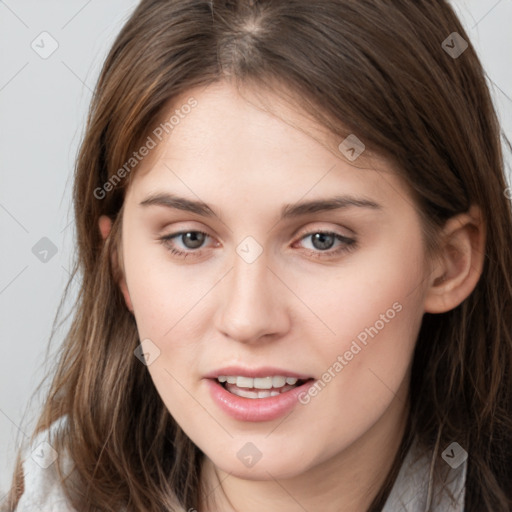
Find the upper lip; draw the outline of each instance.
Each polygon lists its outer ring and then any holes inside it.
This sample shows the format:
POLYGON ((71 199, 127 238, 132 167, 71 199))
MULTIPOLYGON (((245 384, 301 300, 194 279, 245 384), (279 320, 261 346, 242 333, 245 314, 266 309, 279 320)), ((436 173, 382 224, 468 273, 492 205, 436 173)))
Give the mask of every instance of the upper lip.
POLYGON ((212 371, 204 376, 206 378, 215 379, 221 376, 243 376, 253 378, 273 376, 293 377, 302 380, 307 380, 313 377, 308 375, 295 372, 280 368, 272 367, 246 368, 235 366, 227 366, 212 371))

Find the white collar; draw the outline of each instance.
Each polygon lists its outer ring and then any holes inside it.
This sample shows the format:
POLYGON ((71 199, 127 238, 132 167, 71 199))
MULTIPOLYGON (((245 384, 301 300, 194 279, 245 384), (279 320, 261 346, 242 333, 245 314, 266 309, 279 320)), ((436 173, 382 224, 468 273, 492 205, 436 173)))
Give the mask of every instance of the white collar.
POLYGON ((420 455, 418 442, 415 440, 408 451, 392 489, 381 512, 427 512, 431 510, 438 512, 464 512, 465 485, 467 469, 467 459, 455 468, 451 467, 445 462, 446 487, 452 493, 454 500, 445 492, 435 487, 431 475, 431 468, 436 456, 435 449, 431 456, 420 455))

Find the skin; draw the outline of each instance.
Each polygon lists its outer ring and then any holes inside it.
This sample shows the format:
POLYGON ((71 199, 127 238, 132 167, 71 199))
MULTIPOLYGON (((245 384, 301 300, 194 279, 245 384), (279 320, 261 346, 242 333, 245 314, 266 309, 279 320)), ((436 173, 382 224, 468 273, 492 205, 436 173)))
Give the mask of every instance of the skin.
MULTIPOLYGON (((325 510, 346 512, 366 510, 387 475, 402 437, 408 406, 407 395, 413 351, 424 312, 439 313, 454 308, 471 293, 481 273, 485 234, 477 208, 448 222, 441 233, 443 252, 434 261, 426 257, 420 219, 405 185, 384 160, 363 158, 352 164, 336 149, 341 140, 326 133, 316 123, 269 92, 264 96, 278 116, 259 108, 259 98, 249 88, 242 94, 228 82, 220 82, 203 89, 193 89, 176 100, 170 112, 193 96, 199 103, 138 167, 125 197, 120 251, 112 257, 122 270, 120 285, 128 308, 134 313, 141 341, 148 338, 160 349, 160 355, 148 368, 159 395, 175 419, 206 456, 201 477, 208 492, 201 496, 200 512, 325 510), (395 302, 403 307, 307 405, 298 404, 288 416, 274 421, 248 423, 233 419, 218 408, 209 395, 204 375, 229 363, 251 368, 270 365, 320 378, 366 327, 373 326, 395 302), (330 197, 336 192, 368 199, 381 205, 380 209, 353 207, 309 214, 281 221, 278 216, 284 204, 330 197), (211 218, 158 205, 140 206, 141 200, 158 191, 206 202, 218 215, 211 218), (208 235, 199 249, 182 237, 174 237, 174 247, 191 253, 185 258, 172 255, 160 237, 182 231, 206 231, 208 235), (333 255, 335 250, 346 245, 334 238, 332 248, 322 249, 311 236, 321 229, 358 240, 355 248, 333 255), (264 251, 253 263, 247 263, 235 250, 247 236, 252 236, 264 251), (236 453, 249 441, 263 454, 252 468, 241 463, 236 453), (323 259, 313 256, 331 253, 323 259)), ((110 219, 101 217, 99 227, 104 238, 110 233, 110 219)))

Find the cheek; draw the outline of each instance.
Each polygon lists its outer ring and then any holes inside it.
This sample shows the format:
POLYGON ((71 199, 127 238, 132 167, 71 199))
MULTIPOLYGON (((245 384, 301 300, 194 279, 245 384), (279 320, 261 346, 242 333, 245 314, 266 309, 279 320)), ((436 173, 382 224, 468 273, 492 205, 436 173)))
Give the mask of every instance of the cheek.
POLYGON ((200 377, 197 368, 203 346, 200 342, 204 337, 202 324, 197 320, 204 316, 203 308, 206 302, 201 301, 213 284, 203 279, 197 279, 197 271, 193 271, 193 266, 180 266, 170 261, 163 248, 155 244, 128 244, 125 263, 127 283, 133 305, 137 328, 140 340, 149 339, 154 343, 159 351, 158 357, 148 368, 156 388, 167 407, 177 419, 184 420, 191 408, 190 392, 194 392, 200 377))
POLYGON ((402 347, 414 343, 413 333, 422 317, 425 286, 427 279, 420 231, 411 227, 408 236, 382 237, 372 248, 353 253, 338 267, 325 268, 320 272, 288 275, 287 280, 294 284, 294 290, 299 297, 303 297, 314 317, 303 307, 302 319, 310 318, 309 324, 314 327, 317 337, 322 337, 322 341, 316 346, 331 354, 349 348, 352 341, 357 338, 363 342, 372 338, 368 330, 377 338, 387 340, 392 337, 397 337, 393 344, 397 351, 402 347))
POLYGON ((179 321, 185 317, 198 298, 205 294, 207 290, 205 281, 194 278, 193 272, 190 267, 176 265, 167 256, 164 248, 156 242, 136 243, 134 236, 133 243, 128 242, 123 249, 125 255, 124 259, 127 285, 133 306, 139 332, 141 336, 153 337, 157 340, 162 339, 179 321))

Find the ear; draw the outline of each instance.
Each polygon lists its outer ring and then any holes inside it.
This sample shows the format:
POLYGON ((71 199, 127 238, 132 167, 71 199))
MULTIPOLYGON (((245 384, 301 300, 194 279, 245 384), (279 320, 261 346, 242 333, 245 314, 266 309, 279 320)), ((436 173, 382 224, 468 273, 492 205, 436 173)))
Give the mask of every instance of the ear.
MULTIPOLYGON (((125 279, 124 274, 122 263, 119 258, 119 256, 122 258, 122 255, 117 255, 117 250, 114 249, 112 256, 112 262, 113 268, 121 268, 121 277, 118 283, 122 292, 126 304, 128 309, 133 313, 133 307, 125 279)), ((111 231, 112 227, 112 221, 107 215, 102 215, 99 219, 99 229, 103 240, 106 240, 111 231)))
POLYGON ((484 253, 486 236, 485 228, 481 211, 477 206, 473 206, 467 213, 461 214, 449 219, 442 230, 441 239, 441 252, 432 272, 430 286, 426 293, 424 309, 429 313, 442 313, 454 309, 468 297, 474 289, 481 275, 485 257, 484 253))

